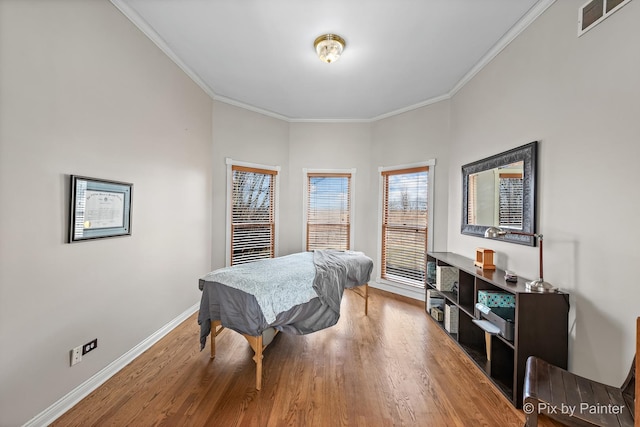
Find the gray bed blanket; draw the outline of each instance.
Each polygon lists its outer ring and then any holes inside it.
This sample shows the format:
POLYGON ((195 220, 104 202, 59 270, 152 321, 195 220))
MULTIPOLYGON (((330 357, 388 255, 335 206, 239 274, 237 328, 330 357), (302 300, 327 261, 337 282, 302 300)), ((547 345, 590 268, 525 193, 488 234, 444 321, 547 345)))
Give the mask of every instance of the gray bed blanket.
POLYGON ((364 284, 369 281, 371 272, 373 267, 373 261, 361 252, 329 250, 318 250, 313 252, 313 259, 316 271, 313 287, 321 301, 328 306, 339 315, 342 296, 344 289, 364 284))
POLYGON ((313 286, 315 274, 314 259, 314 254, 310 252, 304 252, 271 259, 265 259, 235 266, 217 269, 202 278, 204 282, 217 282, 253 295, 256 299, 268 324, 275 321, 277 314, 299 304, 305 303, 317 296, 313 286))
POLYGON ((335 324, 339 318, 341 300, 344 289, 368 283, 373 266, 373 261, 361 252, 325 250, 260 261, 252 264, 258 264, 255 269, 262 270, 258 280, 261 287, 258 298, 253 293, 257 286, 246 278, 255 274, 254 268, 247 264, 217 270, 204 276, 199 283, 202 293, 198 322, 201 328, 200 339, 202 349, 210 332, 210 321, 219 319, 223 326, 244 334, 255 336, 261 335, 266 329, 273 328, 286 332, 298 334, 305 334, 329 327, 335 324), (308 270, 305 266, 310 261, 314 273, 311 282, 308 281, 308 270), (297 296, 290 295, 292 284, 301 288, 294 292, 297 296), (269 289, 270 295, 266 298, 262 289, 269 289), (269 315, 271 320, 266 320, 265 311, 275 313, 269 315), (271 301, 264 306, 258 300, 271 301), (232 277, 237 269, 240 273, 237 277, 232 277), (293 268, 290 263, 301 263, 293 268), (282 287, 282 281, 286 281, 287 285, 282 287), (289 267, 294 274, 288 274, 289 267), (224 274, 215 274, 220 271, 224 274))

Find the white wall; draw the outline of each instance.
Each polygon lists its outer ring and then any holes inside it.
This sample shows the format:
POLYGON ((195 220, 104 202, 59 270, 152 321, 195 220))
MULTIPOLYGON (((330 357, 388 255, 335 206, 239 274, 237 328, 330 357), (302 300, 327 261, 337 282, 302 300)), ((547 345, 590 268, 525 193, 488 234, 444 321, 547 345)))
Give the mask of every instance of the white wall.
POLYGON ((210 269, 211 249, 211 99, 107 1, 38 1, 3 0, 0 6, 0 205, 0 426, 20 426, 199 301, 198 276, 210 269), (132 236, 67 244, 69 173, 134 183, 132 236), (98 348, 73 367, 69 367, 69 350, 98 337, 98 348))
POLYGON ((539 230, 545 234, 545 279, 572 294, 570 366, 574 371, 614 384, 621 381, 633 353, 634 324, 640 293, 633 280, 640 253, 633 247, 640 233, 633 225, 639 210, 634 165, 639 153, 640 118, 640 29, 632 23, 640 14, 640 2, 633 2, 581 38, 576 37, 576 13, 583 0, 559 0, 451 99, 368 124, 290 123, 211 100, 108 2, 2 0, 0 4, 0 201, 0 343, 0 425, 22 424, 198 301, 197 278, 210 269, 224 265, 226 171, 225 158, 281 166, 281 216, 280 255, 302 249, 302 168, 357 168, 355 248, 377 257, 378 167, 435 159, 434 250, 448 250, 472 257, 477 245, 497 249, 497 263, 529 278, 537 275, 536 249, 460 235, 461 165, 539 139, 539 230), (132 237, 66 245, 68 177, 72 173, 134 182, 132 237), (68 350, 98 336, 99 348, 73 368, 68 367, 68 350))
MULTIPOLYGON (((212 265, 213 269, 225 266, 226 218, 227 187, 226 166, 225 159, 230 158, 234 160, 272 166, 278 166, 282 168, 279 174, 281 204, 288 202, 281 197, 288 192, 289 179, 288 164, 288 123, 277 119, 220 102, 214 100, 213 115, 213 202, 212 225, 212 265)), ((280 223, 283 224, 283 210, 281 205, 280 212, 280 223)), ((280 243, 279 254, 287 254, 282 249, 280 243)))
POLYGON ((391 166, 436 159, 434 180, 437 202, 433 212, 436 225, 432 231, 436 249, 444 250, 446 246, 447 217, 449 114, 449 102, 443 102, 372 123, 288 123, 240 108, 214 101, 214 158, 213 267, 224 265, 224 246, 220 244, 225 238, 226 175, 224 165, 224 158, 264 164, 281 166, 280 201, 279 253, 283 255, 303 250, 303 169, 356 169, 355 190, 355 233, 353 249, 363 251, 376 260, 372 278, 377 276, 379 177, 378 166, 391 166))
POLYGON ((286 226, 282 229, 284 248, 289 253, 304 250, 303 239, 303 169, 356 169, 354 184, 355 209, 353 250, 359 250, 372 255, 371 225, 370 221, 371 213, 367 204, 371 197, 371 190, 369 186, 369 177, 371 165, 371 153, 370 146, 371 136, 370 125, 366 123, 291 123, 290 128, 290 191, 287 198, 290 203, 283 212, 286 226))
POLYGON ((636 226, 640 204, 638 193, 637 164, 640 157, 640 25, 640 2, 632 2, 578 39, 576 17, 583 0, 561 0, 552 6, 460 91, 452 98, 452 133, 449 180, 449 227, 448 250, 472 257, 477 245, 497 250, 497 264, 530 279, 537 276, 537 248, 486 240, 460 234, 461 186, 460 167, 464 164, 539 139, 538 229, 544 236, 545 279, 571 294, 570 356, 569 367, 577 373, 611 384, 620 384, 628 371, 635 345, 635 319, 640 313, 640 287, 635 283, 640 259, 637 243, 640 239, 640 229, 636 226))
POLYGON ((225 157, 240 161, 281 167, 280 180, 279 228, 277 232, 279 239, 279 254, 284 255, 304 250, 302 242, 303 188, 302 168, 356 168, 356 228, 355 232, 356 246, 369 253, 371 244, 366 204, 369 200, 370 146, 370 124, 344 124, 290 123, 223 103, 215 101, 213 116, 213 209, 212 221, 213 239, 212 261, 215 268, 225 265, 225 248, 226 224, 226 174, 225 157))
POLYGON ((371 200, 370 208, 377 211, 379 202, 378 197, 378 184, 379 176, 378 167, 384 167, 401 165, 435 159, 436 163, 429 176, 433 181, 434 185, 434 206, 429 207, 434 220, 434 229, 429 231, 429 238, 433 239, 433 251, 446 251, 448 226, 450 219, 448 212, 448 188, 450 155, 449 151, 450 129, 450 101, 443 101, 437 103, 374 122, 372 126, 372 163, 371 186, 375 188, 376 194, 375 198, 371 200))

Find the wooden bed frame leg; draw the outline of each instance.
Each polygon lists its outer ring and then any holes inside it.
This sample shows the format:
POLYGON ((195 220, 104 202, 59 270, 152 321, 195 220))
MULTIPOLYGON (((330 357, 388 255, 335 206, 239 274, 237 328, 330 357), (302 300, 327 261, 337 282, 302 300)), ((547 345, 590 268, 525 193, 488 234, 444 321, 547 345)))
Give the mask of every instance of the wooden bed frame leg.
POLYGON ((368 305, 369 291, 369 287, 368 283, 364 283, 366 284, 355 286, 357 287, 346 288, 353 292, 360 297, 362 297, 365 301, 365 306, 364 313, 366 317, 368 314, 368 305), (364 287, 364 291, 362 291, 361 287, 364 287))
POLYGON ((263 338, 261 334, 257 339, 255 353, 254 358, 253 358, 256 364, 256 389, 261 391, 262 377, 262 370, 263 348, 263 338))
POLYGON ((214 320, 216 321, 211 321, 210 344, 210 359, 214 359, 216 354, 216 347, 215 343, 217 335, 222 331, 221 321, 219 320, 214 320), (217 330, 218 326, 220 326, 220 330, 217 330))
MULTIPOLYGON (((263 352, 265 348, 263 345, 263 335, 256 336, 241 334, 248 342, 254 353, 253 359, 256 364, 256 389, 261 391, 262 381, 262 368, 263 352)), ((225 328, 221 325, 221 321, 211 321, 211 359, 215 358, 215 342, 216 336, 225 328), (217 327, 221 327, 218 330, 217 327)), ((274 336, 277 335, 278 331, 276 331, 274 336)))
MULTIPOLYGON (((264 347, 263 346, 263 339, 262 335, 254 336, 242 334, 249 343, 255 354, 254 355, 253 359, 256 364, 256 389, 261 391, 262 379, 262 364, 264 347)), ((217 336, 224 328, 221 324, 221 320, 211 321, 211 354, 210 358, 215 359, 216 350, 215 341, 217 336)), ((363 294, 351 288, 355 293, 364 298, 365 302, 365 316, 368 316, 368 308, 369 288, 368 283, 364 283, 364 292, 363 294)))
POLYGON ((242 334, 248 342, 254 353, 253 359, 256 364, 256 389, 261 391, 262 377, 262 369, 263 349, 264 351, 263 343, 263 339, 262 335, 256 336, 242 334))
POLYGON ((365 298, 364 296, 365 302, 365 316, 369 315, 368 314, 368 296, 369 298, 368 289, 368 284, 369 283, 365 284, 365 298))

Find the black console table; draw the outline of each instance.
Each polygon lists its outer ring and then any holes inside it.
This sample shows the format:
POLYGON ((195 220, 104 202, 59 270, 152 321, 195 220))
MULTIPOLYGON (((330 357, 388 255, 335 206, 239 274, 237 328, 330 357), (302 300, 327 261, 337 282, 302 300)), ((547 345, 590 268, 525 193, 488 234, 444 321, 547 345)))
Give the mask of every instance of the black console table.
MULTIPOLYGON (((474 265, 474 260, 450 252, 429 252, 427 258, 427 262, 434 262, 438 266, 447 266, 456 267, 459 271, 457 292, 439 292, 444 295, 446 304, 456 306, 458 314, 458 333, 447 333, 516 407, 522 407, 522 395, 526 361, 529 356, 536 356, 556 366, 566 369, 568 356, 568 325, 569 295, 561 292, 549 293, 538 293, 527 291, 525 287, 525 279, 519 278, 515 284, 504 280, 505 272, 499 269, 491 270, 484 270, 474 265), (514 340, 508 340, 500 335, 491 335, 491 360, 487 360, 485 333, 473 320, 477 318, 474 309, 480 290, 491 290, 509 293, 515 296, 514 340)), ((426 290, 435 289, 435 283, 428 279, 426 290)), ((436 322, 444 329, 443 322, 432 318, 436 322)))

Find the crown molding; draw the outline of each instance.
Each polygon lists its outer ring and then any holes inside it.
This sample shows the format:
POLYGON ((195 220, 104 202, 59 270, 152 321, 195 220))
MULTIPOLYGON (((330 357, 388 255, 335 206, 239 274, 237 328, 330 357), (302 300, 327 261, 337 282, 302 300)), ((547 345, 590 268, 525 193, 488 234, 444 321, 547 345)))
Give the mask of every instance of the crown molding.
POLYGON ((214 94, 211 98, 217 101, 244 109, 267 116, 289 122, 293 120, 286 116, 267 110, 233 99, 225 97, 220 95, 214 94))
POLYGON ((494 45, 468 73, 464 75, 450 91, 447 96, 452 97, 486 66, 521 33, 552 5, 554 4, 556 0, 542 0, 537 3, 494 45))
POLYGON ((110 0, 111 3, 162 51, 206 93, 215 100, 216 95, 210 87, 206 84, 202 78, 181 60, 172 50, 160 35, 134 10, 130 7, 122 0, 110 0))
POLYGON ((221 102, 226 102, 239 107, 248 109, 278 118, 293 123, 372 123, 386 118, 391 117, 410 111, 446 100, 451 98, 448 94, 439 96, 396 110, 370 118, 342 118, 338 119, 334 118, 315 118, 311 119, 303 118, 292 118, 275 114, 267 111, 258 109, 234 100, 228 99, 224 100, 220 99, 221 102))
POLYGON ((112 4, 155 44, 205 92, 214 100, 251 111, 270 117, 292 123, 372 123, 380 120, 398 115, 451 98, 470 81, 522 32, 553 4, 557 0, 541 0, 537 3, 481 58, 479 62, 462 77, 448 93, 396 110, 370 118, 348 118, 344 119, 326 118, 292 118, 233 99, 216 94, 200 77, 176 55, 158 33, 134 10, 122 0, 110 0, 112 4))
POLYGON ((369 120, 372 122, 398 115, 407 112, 423 107, 437 103, 451 98, 450 94, 445 94, 440 96, 428 99, 419 103, 386 113, 375 117, 369 120))
POLYGON ((374 121, 374 119, 360 118, 308 118, 310 119, 304 118, 289 118, 287 121, 291 123, 369 123, 374 121))

